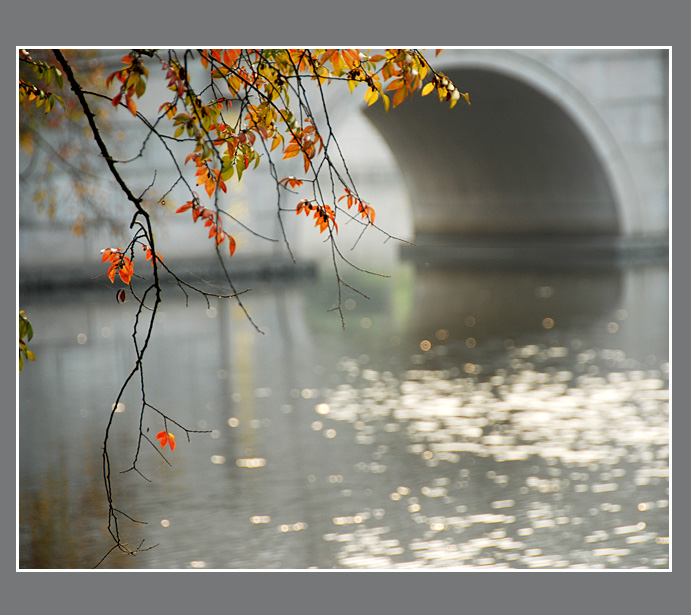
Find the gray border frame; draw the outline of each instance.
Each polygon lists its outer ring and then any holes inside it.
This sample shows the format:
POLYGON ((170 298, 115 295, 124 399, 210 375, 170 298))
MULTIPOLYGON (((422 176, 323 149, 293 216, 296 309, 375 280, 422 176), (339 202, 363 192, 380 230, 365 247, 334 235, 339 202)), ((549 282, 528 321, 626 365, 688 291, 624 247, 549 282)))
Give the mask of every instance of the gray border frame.
MULTIPOLYGON (((287 3, 238 5, 225 2, 186 3, 181 0, 138 2, 122 0, 104 6, 85 0, 48 1, 30 0, 25 4, 14 3, 6 7, 2 27, 4 77, 13 80, 16 61, 15 45, 84 45, 199 44, 200 39, 221 45, 303 44, 336 46, 413 45, 430 47, 464 45, 508 46, 673 45, 672 67, 686 66, 688 51, 685 15, 676 0, 645 3, 640 0, 590 0, 557 7, 552 0, 529 0, 521 3, 489 0, 453 5, 441 0, 382 2, 355 0, 334 5, 308 0, 287 3), (215 17, 204 22, 205 10, 215 17)), ((78 615, 84 613, 161 612, 174 613, 219 606, 227 612, 262 613, 282 612, 312 614, 438 611, 484 613, 515 612, 540 613, 646 613, 663 608, 677 613, 676 602, 684 604, 684 582, 688 583, 688 566, 683 555, 689 532, 681 523, 674 526, 673 572, 576 572, 572 573, 468 572, 247 572, 186 574, 130 572, 14 572, 16 548, 15 525, 2 531, 4 603, 15 613, 67 612, 78 615)), ((678 113, 674 119, 673 195, 687 195, 687 161, 680 150, 688 138, 687 120, 678 113)), ((2 302, 3 389, 9 389, 15 374, 14 340, 7 323, 16 321, 15 309, 4 292, 2 302)), ((687 427, 688 412, 674 413, 673 468, 687 468, 688 447, 679 445, 687 427)), ((673 245, 672 265, 689 261, 688 244, 679 232, 688 227, 688 210, 678 206, 672 214, 679 241, 673 245)), ((14 429, 0 432, 3 480, 15 484, 14 429)), ((673 375, 686 373, 685 347, 689 333, 683 321, 675 325, 673 340, 673 375)), ((0 127, 4 145, 2 172, 7 186, 15 154, 10 135, 14 122, 4 121, 0 127)), ((673 472, 675 508, 684 511, 688 496, 683 472, 673 472)), ((673 82, 673 104, 688 100, 688 80, 679 78, 673 82)), ((14 223, 1 226, 2 246, 14 245, 16 238, 16 206, 14 223)), ((686 306, 686 283, 673 290, 673 307, 686 306)), ((3 519, 16 519, 16 508, 6 496, 2 502, 3 519)), ((16 94, 4 96, 2 106, 9 115, 16 106, 16 94)), ((681 409, 687 391, 675 385, 672 398, 681 409)))

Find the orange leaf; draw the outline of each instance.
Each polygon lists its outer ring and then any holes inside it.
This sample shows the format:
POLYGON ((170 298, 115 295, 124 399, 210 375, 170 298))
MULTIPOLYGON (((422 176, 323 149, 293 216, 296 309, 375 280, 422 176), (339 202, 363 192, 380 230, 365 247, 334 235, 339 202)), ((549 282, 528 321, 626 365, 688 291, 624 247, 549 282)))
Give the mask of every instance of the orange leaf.
POLYGON ((294 143, 288 146, 284 151, 283 159, 287 159, 291 158, 295 156, 300 152, 300 148, 298 144, 294 143))
POLYGON ((287 187, 288 185, 292 188, 295 188, 303 184, 303 180, 298 179, 293 176, 290 176, 283 179, 278 182, 287 187))
POLYGON ((233 237, 227 234, 227 238, 229 243, 229 248, 230 254, 232 257, 236 249, 236 243, 233 237))
POLYGON ((175 437, 172 433, 168 433, 168 442, 172 452, 173 450, 174 452, 176 446, 175 441, 175 437))
POLYGON ((401 88, 396 91, 396 92, 393 97, 393 106, 395 107, 402 102, 403 102, 407 94, 407 92, 406 88, 401 88))
POLYGON ((125 284, 129 284, 133 273, 133 266, 131 260, 125 256, 122 263, 119 267, 119 275, 121 279, 125 284))
POLYGON ((161 447, 164 448, 167 443, 168 439, 168 432, 164 431, 160 431, 156 436, 156 440, 160 440, 161 447))
POLYGON ((136 104, 135 103, 132 97, 128 96, 126 102, 127 107, 130 112, 134 115, 136 116, 137 112, 136 104))
POLYGON ((393 90, 398 89, 405 85, 405 81, 401 78, 393 81, 387 85, 386 90, 393 90))
POLYGON ((210 197, 212 196, 215 188, 215 183, 212 177, 208 177, 208 178, 205 183, 205 188, 208 195, 210 197))

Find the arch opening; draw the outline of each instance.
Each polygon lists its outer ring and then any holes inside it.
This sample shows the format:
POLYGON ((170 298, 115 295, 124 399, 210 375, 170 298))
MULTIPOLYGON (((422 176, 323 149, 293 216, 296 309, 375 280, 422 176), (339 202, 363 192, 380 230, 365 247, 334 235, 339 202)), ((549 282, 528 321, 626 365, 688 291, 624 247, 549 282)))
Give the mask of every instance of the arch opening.
POLYGON ((571 116, 558 102, 521 79, 493 69, 467 66, 447 69, 445 73, 464 91, 470 91, 472 106, 460 103, 451 111, 432 94, 426 98, 416 97, 387 114, 377 105, 367 108, 366 115, 389 144, 408 183, 416 237, 430 236, 478 240, 553 237, 615 237, 621 234, 622 226, 615 197, 603 164, 592 145, 571 116))

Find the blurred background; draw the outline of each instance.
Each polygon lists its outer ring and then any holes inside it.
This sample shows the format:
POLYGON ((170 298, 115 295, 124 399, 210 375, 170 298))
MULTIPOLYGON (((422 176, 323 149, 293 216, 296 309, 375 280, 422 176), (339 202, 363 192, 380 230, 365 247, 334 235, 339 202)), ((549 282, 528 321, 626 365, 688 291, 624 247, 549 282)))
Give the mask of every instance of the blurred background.
MULTIPOLYGON (((191 429, 211 429, 187 442, 182 431, 169 468, 152 449, 139 457, 150 484, 132 472, 115 476, 113 489, 127 513, 148 523, 123 527, 129 542, 160 545, 133 558, 110 556, 105 567, 168 568, 667 568, 669 564, 669 502, 668 54, 658 49, 490 50, 445 50, 434 63, 473 103, 450 110, 431 96, 407 101, 387 114, 332 86, 327 87, 331 122, 360 195, 374 207, 381 231, 340 223, 339 246, 352 263, 388 277, 373 276, 339 262, 342 278, 369 297, 344 289, 345 330, 332 308, 339 299, 330 248, 309 221, 288 212, 282 217, 295 264, 280 234, 274 182, 261 166, 230 187, 226 207, 238 221, 275 242, 232 227, 239 248, 227 265, 237 287, 252 289, 242 299, 261 335, 235 303, 186 297, 168 283, 145 364, 149 402, 191 429)), ((102 247, 123 246, 132 213, 82 139, 57 127, 50 141, 19 152, 19 304, 34 325, 34 360, 19 377, 19 566, 25 568, 92 567, 110 547, 100 448, 107 418, 120 386, 134 364, 132 332, 136 303, 118 304, 99 258, 102 247)), ((154 142, 141 157, 123 167, 129 182, 147 192, 157 229, 157 248, 179 276, 224 289, 213 246, 186 216, 172 214, 186 199, 174 191, 159 204, 175 175, 154 142)), ((140 400, 135 385, 118 406, 111 441, 113 468, 127 470, 135 452, 140 400)), ((136 157, 142 145, 130 115, 104 108, 102 118, 120 158, 136 157)), ((124 51, 108 50, 75 58, 94 80, 115 70, 124 51)), ((163 429, 156 416, 146 414, 146 428, 163 429)), ((280 177, 297 173, 288 164, 280 177)))

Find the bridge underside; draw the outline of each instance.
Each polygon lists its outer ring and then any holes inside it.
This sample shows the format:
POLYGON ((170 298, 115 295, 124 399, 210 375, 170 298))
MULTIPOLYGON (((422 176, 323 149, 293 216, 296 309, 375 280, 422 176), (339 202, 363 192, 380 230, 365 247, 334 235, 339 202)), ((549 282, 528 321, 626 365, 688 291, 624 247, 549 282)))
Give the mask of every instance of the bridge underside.
POLYGON ((424 98, 417 96, 386 114, 379 104, 368 108, 366 114, 389 144, 408 183, 416 236, 479 242, 525 239, 592 238, 599 242, 620 235, 621 226, 614 197, 601 161, 574 121, 560 105, 529 85, 506 74, 478 68, 462 68, 445 71, 461 91, 470 93, 471 107, 461 102, 452 110, 433 93, 424 98))

